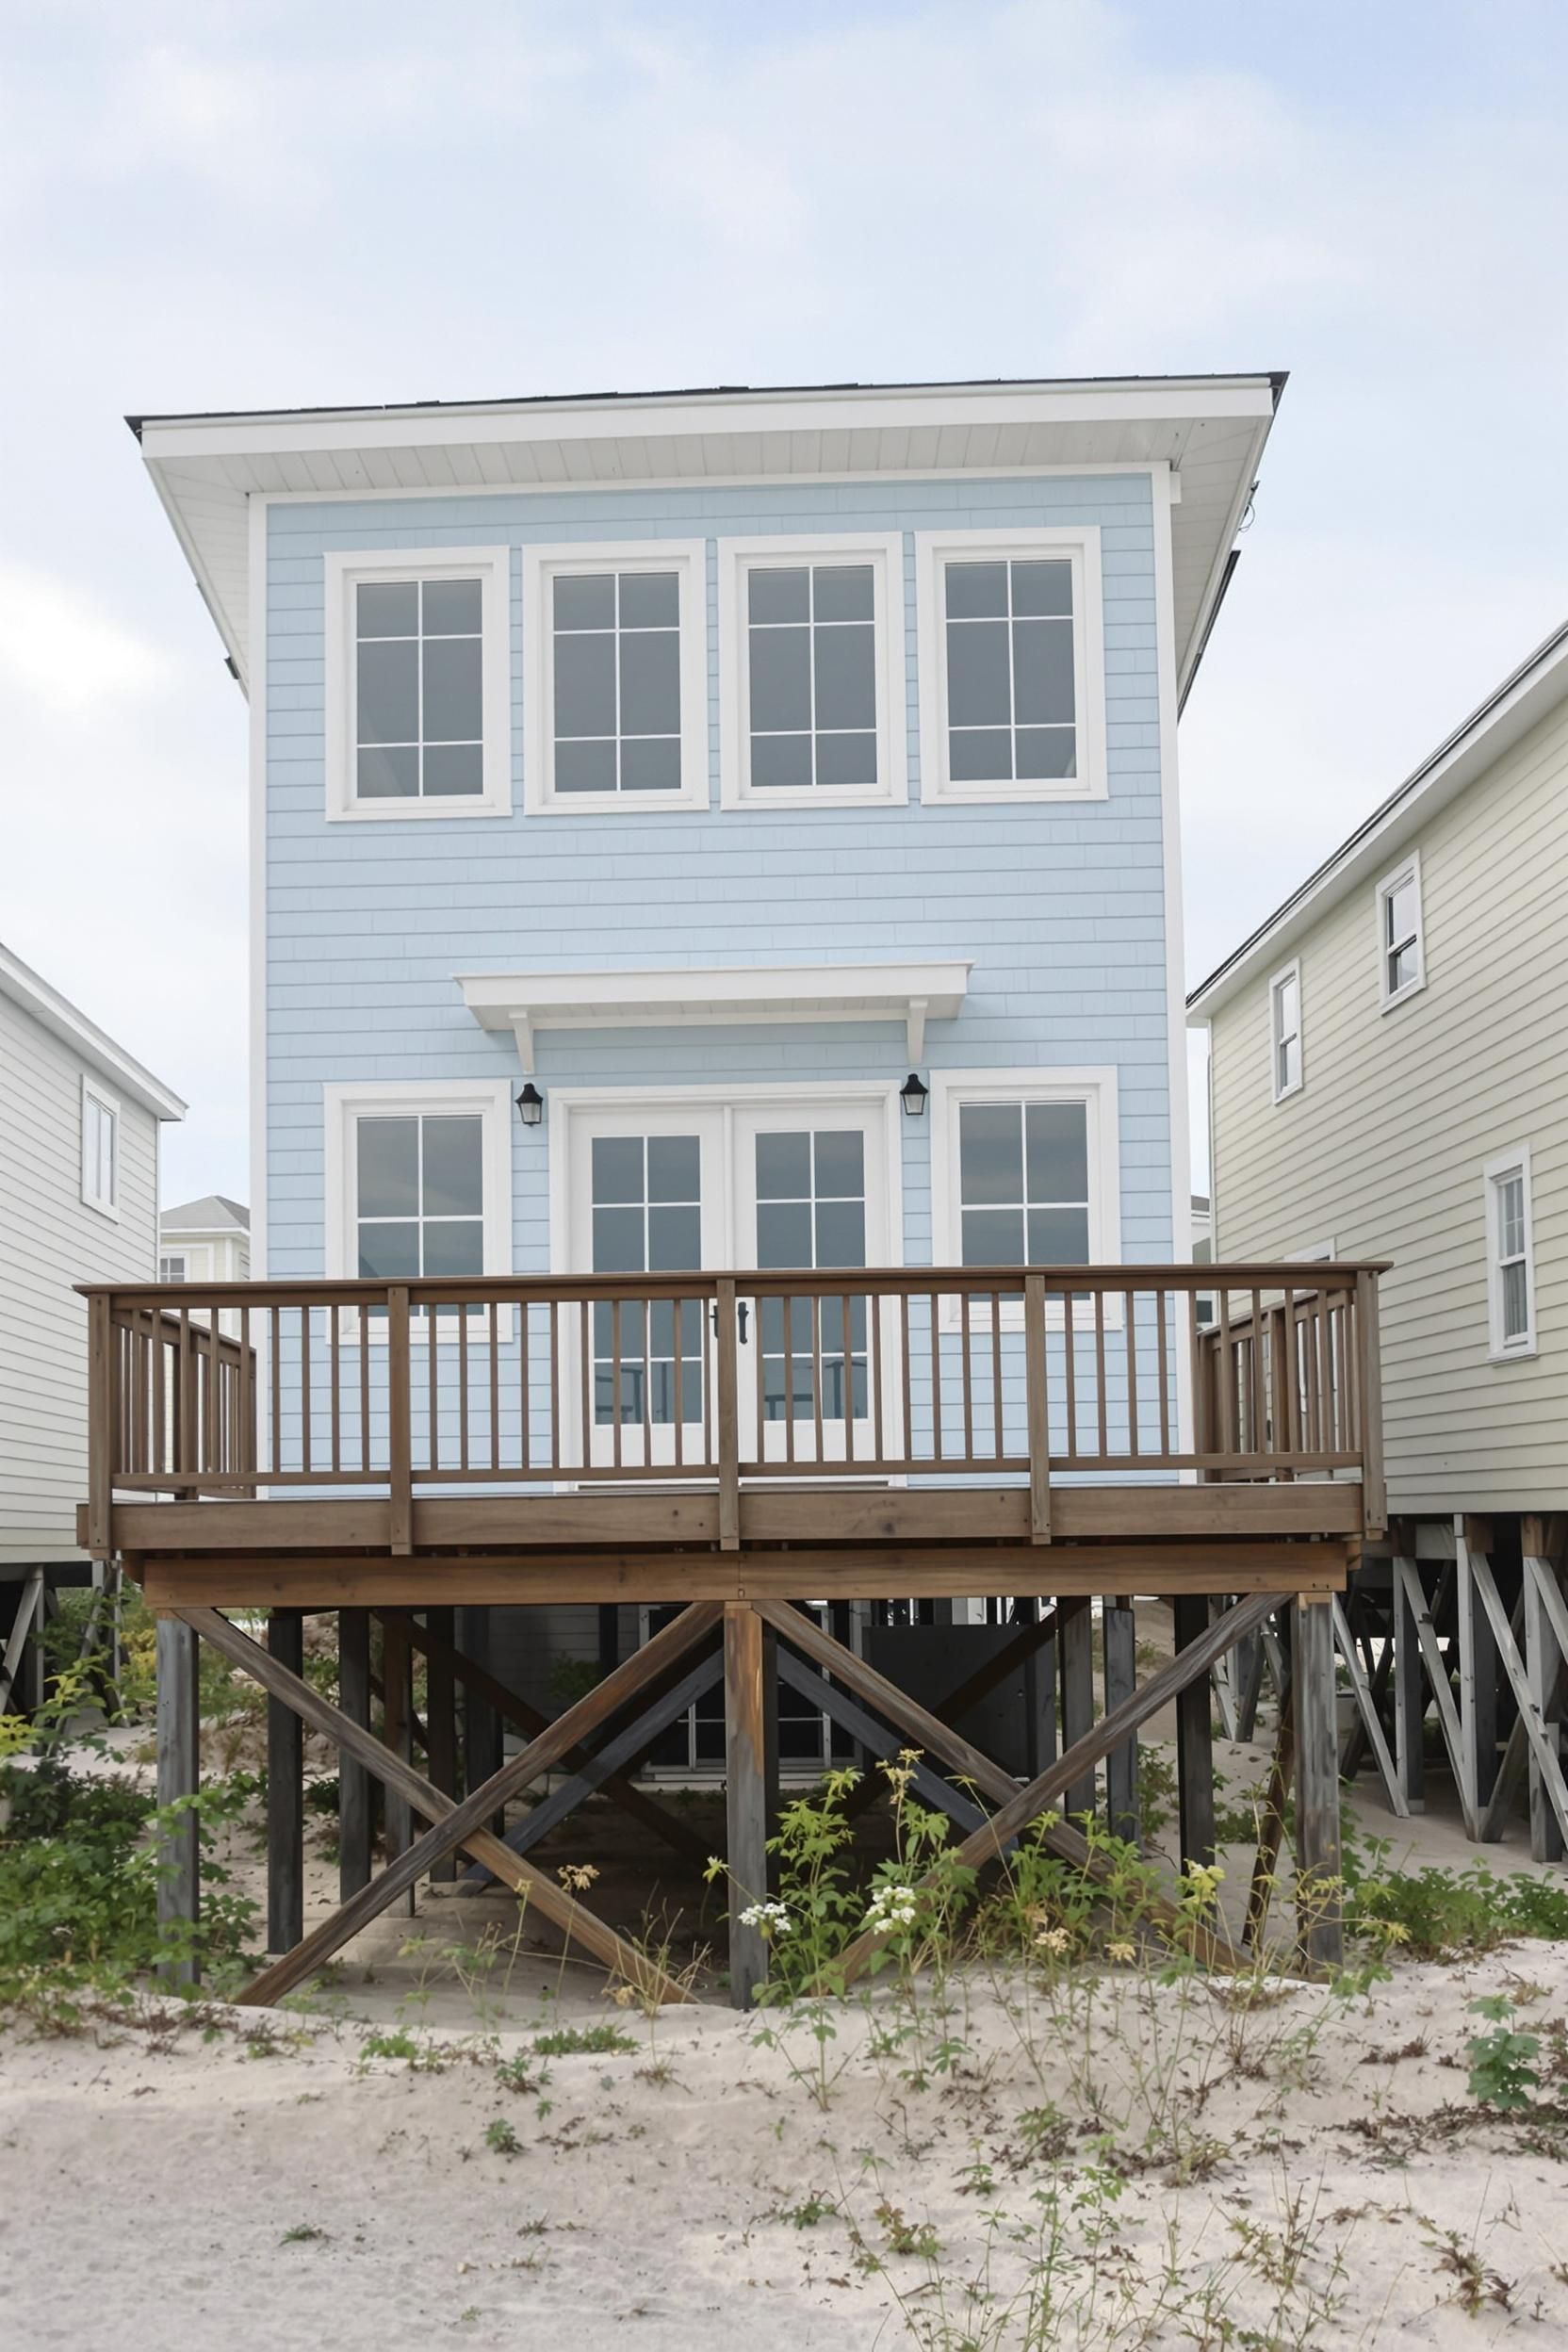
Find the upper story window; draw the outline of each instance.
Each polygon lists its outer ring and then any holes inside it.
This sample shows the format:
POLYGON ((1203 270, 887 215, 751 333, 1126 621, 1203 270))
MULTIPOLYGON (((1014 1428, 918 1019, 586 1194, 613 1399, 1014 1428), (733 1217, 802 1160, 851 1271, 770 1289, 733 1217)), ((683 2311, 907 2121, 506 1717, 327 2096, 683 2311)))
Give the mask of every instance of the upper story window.
POLYGON ((505 547, 439 552, 335 553, 326 556, 326 688, 329 816, 397 818, 507 813, 512 806, 508 625, 509 555, 505 547))
POLYGON ((182 1251, 160 1253, 158 1264, 158 1280, 165 1283, 185 1282, 188 1279, 188 1255, 182 1251))
POLYGON ((1529 1149, 1520 1146, 1494 1157, 1485 1168, 1488 1251, 1490 1353, 1499 1359, 1534 1355, 1537 1351, 1534 1294, 1533 1229, 1529 1149))
POLYGON ((706 671, 706 567, 701 544, 661 542, 654 553, 644 548, 529 547, 524 549, 525 706, 528 732, 524 764, 526 799, 531 810, 564 812, 708 806, 709 793, 706 671))
POLYGON ((106 1216, 118 1219, 120 1213, 120 1102, 84 1074, 81 1090, 81 1197, 84 1202, 106 1216))
POLYGON ((1273 1099, 1277 1103, 1300 1089, 1303 1083, 1300 976, 1298 958, 1277 974, 1269 986, 1273 1099))
POLYGON ((902 539, 890 534, 871 538, 795 535, 720 542, 719 570, 723 800, 728 806, 858 806, 906 798, 907 764, 902 539))
POLYGON ((1102 634, 1098 530, 922 534, 922 798, 938 801, 1102 797, 1105 793, 1102 634))
POLYGON ((1421 873, 1418 853, 1413 853, 1379 884, 1377 897, 1380 946, 1380 984, 1382 1005, 1386 1010, 1421 989, 1425 983, 1421 873))

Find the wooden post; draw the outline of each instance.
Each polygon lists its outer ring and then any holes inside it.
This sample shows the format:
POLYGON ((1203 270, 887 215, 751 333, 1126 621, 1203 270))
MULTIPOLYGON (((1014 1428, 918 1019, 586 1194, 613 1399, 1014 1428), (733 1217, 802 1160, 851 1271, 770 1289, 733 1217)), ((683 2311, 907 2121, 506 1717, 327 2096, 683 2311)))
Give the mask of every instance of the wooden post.
MULTIPOLYGON (((340 1901, 347 1902, 368 1885, 371 1876, 372 1831, 372 1784, 365 1765, 343 1753, 339 1760, 339 1867, 340 1901)), ((362 1608, 343 1608, 338 1611, 339 1704, 343 1715, 364 1729, 370 1722, 369 1612, 362 1608)))
POLYGON ((1363 1464, 1364 1531, 1369 1538, 1384 1533, 1387 1522, 1387 1491, 1384 1466, 1378 1275, 1363 1270, 1356 1275, 1356 1322, 1359 1354, 1358 1389, 1361 1415, 1361 1446, 1363 1464))
POLYGON ((112 1499, 117 1426, 114 1338, 109 1298, 99 1293, 89 1300, 89 1417, 90 1444, 87 1547, 95 1559, 107 1559, 112 1548, 112 1499))
POLYGON ((1407 1807, 1413 1815, 1425 1810, 1424 1732, 1427 1694, 1418 1625, 1411 1606, 1402 1566, 1419 1580, 1420 1572, 1413 1550, 1408 1556, 1396 1554, 1392 1572, 1392 1634, 1396 1770, 1407 1807))
POLYGON ((1306 1959, 1316 1968, 1341 1967, 1344 1953, 1335 1653, 1331 1607, 1326 1602, 1300 1600, 1296 1604, 1292 1686, 1297 1789, 1297 1896, 1300 1940, 1306 1959))
MULTIPOLYGON (((297 1714, 275 1695, 268 1700, 268 1775, 267 1797, 268 1854, 267 1944, 270 1952, 278 1955, 293 1948, 303 1936, 303 1825, 302 1726, 297 1714)), ((291 1607, 272 1609, 268 1625, 269 1654, 298 1675, 303 1672, 303 1611, 291 1607)))
POLYGON ((612 1671, 619 1662, 619 1611, 616 1603, 599 1604, 596 1612, 596 1638, 598 1667, 601 1677, 612 1671))
MULTIPOLYGON (((1056 1756, 1056 1642, 1054 1633, 1037 1647, 1023 1659, 1024 1751, 1026 1777, 1033 1779, 1056 1756)), ((1039 1623, 1049 1605, 1037 1597, 1019 1604, 1024 1622, 1039 1623)))
MULTIPOLYGON (((1129 1599, 1107 1600, 1103 1605, 1102 1619, 1104 1700, 1107 1712, 1131 1696, 1135 1687, 1136 1671, 1135 1613, 1129 1599)), ((1106 1758, 1107 1821, 1111 1836, 1135 1844, 1139 1838, 1136 1732, 1106 1758)))
POLYGON ((720 1276, 716 1284, 716 1416, 719 1490, 719 1538, 721 1550, 737 1550, 740 1543, 739 1490, 739 1416, 736 1284, 732 1276, 720 1276))
MULTIPOLYGON (((389 1610, 382 1615, 382 1677, 384 1707, 383 1738, 386 1747, 406 1763, 412 1759, 412 1650, 406 1618, 402 1611, 389 1610)), ((384 1800, 385 1851, 388 1863, 396 1859, 414 1841, 414 1810, 406 1796, 388 1785, 384 1800)), ((401 1898, 411 1917, 416 1906, 413 1887, 401 1898)))
MULTIPOLYGON (((1060 1661, 1062 1746, 1064 1753, 1087 1735, 1094 1723, 1092 1603, 1086 1596, 1059 1604, 1058 1647, 1060 1661)), ((1070 1821, 1094 1810, 1097 1785, 1092 1770, 1072 1782, 1065 1792, 1063 1809, 1070 1821)))
MULTIPOLYGON (((396 1284, 388 1288, 387 1373, 388 1396, 389 1490, 389 1549, 396 1555, 411 1555, 413 1531, 410 1302, 407 1285, 396 1284)), ((428 1344, 433 1360, 438 1346, 433 1315, 428 1344)), ((433 1448, 436 1442, 433 1429, 428 1441, 433 1448)))
POLYGON ((1455 1519, 1456 1583, 1460 1660, 1460 1713, 1464 1802, 1478 1838, 1483 1833, 1487 1809, 1498 1770, 1497 1699, 1500 1675, 1495 1640, 1477 1588, 1470 1557, 1471 1538, 1486 1532, 1460 1516, 1455 1519))
MULTIPOLYGON (((455 1799, 459 1793, 456 1713, 456 1680, 452 1657, 456 1611, 450 1608, 436 1608, 424 1611, 425 1625, 437 1640, 426 1653, 426 1724, 428 1739, 427 1761, 432 1783, 444 1793, 455 1799)), ((430 1875, 433 1882, 449 1882, 457 1875, 457 1855, 450 1852, 433 1867, 430 1875)))
POLYGON ((767 1944, 760 1929, 741 1923, 743 1911, 767 1897, 767 1803, 770 1769, 766 1749, 763 1622, 748 1604, 726 1603, 724 1612, 727 1858, 729 1877, 730 1999, 734 2007, 752 2007, 755 1987, 765 1982, 768 1970, 767 1944))
MULTIPOLYGON (((1184 1864, 1212 1865, 1216 1851, 1211 1694, 1208 1676, 1200 1676, 1187 1684, 1177 1700, 1178 1783, 1181 1858, 1184 1864)), ((1207 1632, 1209 1625, 1209 1600, 1201 1595, 1179 1595, 1171 1602, 1177 1657, 1207 1632)))
MULTIPOLYGON (((1555 1755, 1562 1756, 1561 1704, 1563 1678, 1568 1665, 1568 1618, 1554 1561, 1546 1554, 1546 1529, 1541 1518, 1526 1516, 1521 1527, 1523 1551, 1525 1661, 1530 1699, 1555 1755)), ((1561 1861, 1565 1839, 1540 1764, 1532 1752, 1529 1779, 1531 1857, 1539 1861, 1561 1861)))
MULTIPOLYGON (((199 1658, 197 1638, 191 1627, 178 1619, 158 1617, 155 1639, 156 1693, 156 1791, 160 1808, 198 1793, 200 1785, 198 1693, 199 1658)), ((159 1930, 186 1931, 193 1940, 200 1918, 200 1848, 198 1821, 194 1810, 185 1811, 161 1840, 156 1911, 159 1930)), ((188 1956, 167 1958, 158 1972, 174 1983, 195 1983, 199 1972, 193 1950, 188 1956)))
MULTIPOLYGON (((466 1791, 480 1788, 500 1769, 504 1743, 502 1721, 494 1707, 470 1686, 465 1686, 463 1721, 464 1785, 466 1791)), ((485 1671, 493 1668, 490 1608, 470 1606, 459 1609, 457 1648, 485 1671)), ((498 1836, 504 1830, 504 1820, 492 1824, 498 1836)))

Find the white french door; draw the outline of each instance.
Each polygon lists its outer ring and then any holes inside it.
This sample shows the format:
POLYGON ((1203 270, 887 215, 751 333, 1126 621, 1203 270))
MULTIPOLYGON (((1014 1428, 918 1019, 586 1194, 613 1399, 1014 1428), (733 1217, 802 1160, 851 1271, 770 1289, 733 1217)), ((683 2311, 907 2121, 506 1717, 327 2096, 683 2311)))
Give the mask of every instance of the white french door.
MULTIPOLYGON (((762 1101, 717 1098, 563 1104, 558 1203, 569 1270, 630 1276, 755 1267, 845 1276, 826 1293, 743 1303, 737 1329, 742 1456, 778 1462, 872 1458, 870 1301, 852 1287, 855 1271, 894 1257, 890 1170, 895 1108, 879 1095, 825 1098, 807 1091, 762 1101)), ((580 1419, 586 1404, 585 1460, 595 1466, 703 1466, 711 1359, 699 1301, 595 1301, 586 1322, 587 1366, 573 1364, 565 1387, 580 1419)))

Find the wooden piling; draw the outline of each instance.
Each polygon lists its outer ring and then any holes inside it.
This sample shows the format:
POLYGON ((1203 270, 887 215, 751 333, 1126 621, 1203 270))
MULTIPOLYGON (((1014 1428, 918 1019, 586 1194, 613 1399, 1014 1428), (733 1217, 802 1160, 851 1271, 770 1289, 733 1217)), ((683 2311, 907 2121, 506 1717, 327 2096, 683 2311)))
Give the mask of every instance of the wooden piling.
MULTIPOLYGON (((277 1955, 293 1948, 303 1936, 303 1829, 302 1726, 298 1716, 275 1696, 268 1699, 268 1774, 267 1796, 268 1869, 267 1941, 269 1951, 277 1955)), ((296 1675, 303 1672, 303 1611, 294 1608, 274 1608, 268 1623, 268 1648, 270 1655, 296 1675)))

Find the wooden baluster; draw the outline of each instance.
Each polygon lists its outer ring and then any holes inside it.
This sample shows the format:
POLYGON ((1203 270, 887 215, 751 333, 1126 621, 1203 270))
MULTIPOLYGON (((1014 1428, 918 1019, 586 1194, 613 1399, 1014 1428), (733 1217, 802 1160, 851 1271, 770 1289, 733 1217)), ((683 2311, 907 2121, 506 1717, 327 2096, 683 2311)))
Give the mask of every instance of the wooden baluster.
POLYGON ((327 1306, 331 1397, 331 1445, 332 1467, 335 1473, 341 1470, 340 1348, 339 1305, 335 1301, 327 1306))
POLYGON ((197 1413, 196 1374, 189 1310, 182 1306, 179 1310, 179 1469, 188 1479, 197 1467, 197 1413))
POLYGON ((941 1381, 940 1315, 940 1293, 934 1288, 929 1295, 929 1318, 933 1459, 939 1463, 943 1459, 944 1438, 941 1381))
POLYGON ((1065 1394, 1068 1458, 1071 1462, 1078 1457, 1077 1428, 1075 1302, 1071 1290, 1069 1286, 1062 1293, 1065 1360, 1065 1394))
POLYGON ((994 1458, 999 1463, 1004 1457, 1004 1432, 1001 1293, 994 1289, 988 1294, 989 1300, 993 1412, 994 1458))
POLYGON ((846 1295, 841 1298, 842 1355, 843 1413, 845 1428, 845 1447, 846 1461, 854 1460, 854 1369, 850 1298, 846 1295))
POLYGON ((903 1460, 907 1463, 913 1462, 912 1362, 908 1291, 899 1293, 903 1460))
POLYGON ((1232 1443, 1233 1425, 1239 1412, 1236 1383, 1236 1374, 1229 1313, 1229 1293, 1222 1282, 1217 1292, 1218 1330, 1218 1421, 1216 1450, 1223 1457, 1230 1457, 1239 1448, 1232 1443))
POLYGON ((98 1559, 107 1558, 112 1550, 112 1502, 115 1471, 116 1390, 116 1364, 111 1303, 108 1295, 98 1293, 89 1300, 90 1451, 88 1548, 98 1559))
POLYGON ((869 1352, 869 1371, 874 1435, 874 1460, 879 1466, 885 1460, 885 1445, 882 1349, 882 1327, 885 1300, 881 1294, 868 1295, 867 1303, 869 1352))
POLYGON ((301 1343, 302 1470, 309 1475, 313 1468, 312 1446, 313 1442, 311 1389, 311 1310, 307 1305, 300 1309, 301 1343))
POLYGON ((1108 1455, 1107 1380, 1104 1320, 1104 1294, 1102 1288, 1096 1284, 1093 1295, 1096 1374, 1098 1452, 1102 1459, 1108 1455))
POLYGON ((788 1295, 782 1301, 783 1318, 785 1412, 785 1456, 787 1463, 793 1464, 795 1458, 792 1320, 793 1295, 788 1295))
POLYGON ((469 1309, 466 1303, 459 1302, 455 1309, 458 1367, 459 1468, 466 1472, 470 1466, 469 1422, 469 1309))
POLYGON ((613 1466, 618 1472, 622 1465, 622 1361, 621 1339, 621 1299, 617 1297, 612 1300, 612 1444, 613 1466))
POLYGON ((498 1306, 493 1296, 486 1303, 487 1360, 490 1429, 490 1467, 493 1473, 500 1469, 499 1409, 498 1306))
POLYGON ((652 1463, 652 1323, 655 1301, 649 1295, 643 1299, 643 1409, 642 1415, 645 1468, 652 1463))
POLYGON ((1124 1348, 1126 1357, 1129 1455, 1135 1461, 1139 1453, 1139 1438, 1136 1360, 1137 1349, 1136 1305, 1137 1293, 1133 1289, 1124 1293, 1124 1348))
POLYGON ((143 1470, 143 1440, 146 1419, 146 1391, 147 1380, 142 1309, 133 1309, 124 1335, 123 1346, 129 1356, 129 1408, 130 1442, 125 1460, 125 1469, 133 1475, 143 1470))
MULTIPOLYGON (((387 1291, 387 1365, 389 1440, 389 1548, 394 1554, 406 1555, 412 1552, 412 1379, 410 1293, 406 1284, 394 1284, 387 1291)), ((436 1342, 433 1323, 427 1341, 433 1359, 436 1342)))
POLYGON ((427 1414, 429 1429, 427 1454, 429 1469, 433 1473, 440 1465, 439 1412, 439 1311, 433 1300, 425 1306, 425 1328, 427 1347, 427 1414))
MULTIPOLYGON (((580 1370, 581 1429, 580 1452, 582 1469, 590 1467, 592 1459, 591 1435, 594 1425, 593 1415, 596 1397, 596 1368, 591 1354, 594 1334, 592 1312, 589 1299, 579 1300, 580 1340, 580 1370)), ((564 1449, 557 1438, 557 1462, 564 1464, 564 1449)))
POLYGON ((820 1465, 825 1458, 824 1437, 823 1361, 821 1291, 813 1287, 810 1297, 810 1334, 814 1448, 814 1462, 820 1465))
POLYGON ((531 1467, 531 1302, 526 1294, 518 1299, 519 1362, 520 1466, 526 1474, 531 1467))
POLYGON ((1024 1282, 1024 1326, 1026 1408, 1031 1499, 1031 1542, 1047 1544, 1051 1540, 1051 1510, 1045 1297, 1043 1275, 1029 1272, 1024 1282))
MULTIPOLYGON (((247 1303, 239 1309, 238 1414, 239 1467, 253 1482, 256 1462, 254 1371, 253 1353, 251 1337, 251 1310, 247 1303)), ((161 1352, 155 1337, 155 1365, 161 1352)))
MULTIPOLYGON (((685 1300, 678 1298, 672 1304, 673 1392, 674 1407, 674 1460, 678 1469, 684 1466, 684 1401, 683 1370, 684 1331, 683 1325, 685 1300)), ((760 1377, 757 1385, 758 1434, 758 1459, 761 1458, 761 1384, 760 1377)), ((700 1328, 701 1305, 696 1302, 700 1328)))
POLYGON ((736 1284, 732 1276, 720 1276, 717 1281, 716 1395, 715 1407, 719 1480, 719 1530, 721 1550, 735 1551, 740 1543, 738 1357, 736 1284))
POLYGON ((1265 1457, 1268 1449, 1269 1418, 1266 1387, 1267 1357, 1265 1338, 1266 1321, 1261 1292, 1254 1288, 1251 1293, 1251 1452, 1255 1458, 1265 1457))
MULTIPOLYGON (((270 1467, 275 1471, 282 1470, 281 1310, 275 1304, 269 1309, 270 1420, 270 1467)), ((180 1413, 183 1396, 183 1379, 177 1382, 175 1404, 176 1419, 180 1413)))
POLYGON ((1173 1449, 1171 1446, 1168 1316, 1174 1313, 1176 1298, 1181 1295, 1159 1289, 1154 1294, 1156 1319, 1159 1448, 1162 1459, 1168 1456, 1173 1449))
POLYGON ((960 1343, 962 1354, 962 1401, 964 1438, 964 1454, 966 1465, 972 1464, 974 1458, 974 1446, 971 1354, 971 1302, 969 1291, 965 1290, 960 1295, 960 1343))
POLYGON ((360 1435, 360 1467, 362 1474, 368 1475, 371 1464, 371 1428, 369 1313, 368 1304, 362 1301, 355 1311, 357 1317, 358 1395, 360 1435))
POLYGON ((166 1342, 163 1309, 155 1308, 151 1315, 152 1454, 149 1467, 154 1476, 161 1478, 168 1467, 168 1434, 166 1427, 165 1349, 166 1342))

